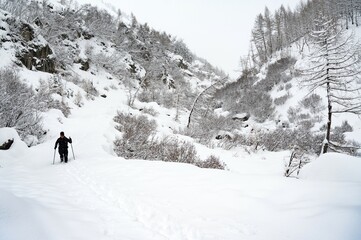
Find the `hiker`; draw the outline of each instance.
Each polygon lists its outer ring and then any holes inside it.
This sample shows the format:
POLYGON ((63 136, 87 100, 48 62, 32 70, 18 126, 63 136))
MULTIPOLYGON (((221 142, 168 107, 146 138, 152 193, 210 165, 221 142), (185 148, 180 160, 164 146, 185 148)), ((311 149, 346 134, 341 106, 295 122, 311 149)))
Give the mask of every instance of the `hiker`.
POLYGON ((68 142, 71 143, 72 143, 72 139, 69 137, 70 138, 65 137, 64 132, 60 132, 60 136, 57 140, 55 144, 54 150, 55 148, 56 150, 58 143, 59 145, 59 151, 61 162, 63 162, 67 163, 68 161, 68 142))

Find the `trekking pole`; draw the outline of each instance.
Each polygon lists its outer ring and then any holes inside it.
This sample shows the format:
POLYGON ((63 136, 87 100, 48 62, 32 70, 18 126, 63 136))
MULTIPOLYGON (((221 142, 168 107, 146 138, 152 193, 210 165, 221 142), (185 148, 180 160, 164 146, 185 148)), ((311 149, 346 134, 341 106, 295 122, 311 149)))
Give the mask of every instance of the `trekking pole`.
POLYGON ((55 159, 56 149, 54 149, 54 153, 53 162, 53 166, 55 163, 55 159))
POLYGON ((73 158, 75 161, 75 157, 73 149, 72 143, 70 143, 72 150, 73 158))

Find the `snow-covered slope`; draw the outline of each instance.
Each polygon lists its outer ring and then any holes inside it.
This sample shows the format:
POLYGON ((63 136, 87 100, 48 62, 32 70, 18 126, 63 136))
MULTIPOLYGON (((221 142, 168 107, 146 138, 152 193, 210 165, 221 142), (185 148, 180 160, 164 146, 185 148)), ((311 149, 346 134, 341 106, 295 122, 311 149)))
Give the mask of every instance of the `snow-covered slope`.
MULTIPOLYGON (((19 138, 14 135, 17 145, 8 151, 0 151, 0 240, 43 239, 180 239, 189 240, 212 239, 321 239, 336 240, 340 239, 357 240, 360 235, 361 181, 337 181, 331 176, 318 181, 317 174, 318 162, 327 161, 322 159, 315 161, 315 168, 305 172, 305 179, 283 178, 283 163, 287 158, 288 152, 274 153, 267 152, 250 155, 239 149, 228 151, 197 146, 202 154, 214 153, 227 163, 229 171, 201 169, 191 165, 139 160, 127 160, 114 156, 111 146, 115 136, 113 118, 117 110, 127 108, 126 99, 119 91, 111 90, 106 98, 98 98, 94 101, 86 102, 84 106, 76 111, 68 118, 61 117, 56 111, 49 112, 45 122, 50 131, 47 141, 36 146, 18 151, 19 138), (58 154, 55 155, 56 164, 52 165, 54 151, 53 146, 60 130, 64 130, 67 136, 72 136, 75 160, 70 149, 70 162, 66 164, 59 164, 58 154)), ((5 129, 0 133, 8 138, 16 133, 5 129)), ((351 167, 356 167, 357 159, 345 162, 351 167)), ((329 155, 330 164, 322 167, 333 168, 333 155, 329 155)), ((174 120, 167 120, 168 124, 174 120)))
MULTIPOLYGON (((329 154, 312 162, 301 172, 300 179, 283 177, 285 163, 289 159, 290 151, 275 152, 259 151, 251 154, 240 147, 227 150, 216 148, 211 149, 179 134, 179 130, 186 126, 189 111, 185 109, 166 108, 155 102, 142 102, 135 98, 133 107, 129 107, 129 99, 146 73, 145 68, 133 58, 132 54, 116 47, 110 39, 86 36, 80 31, 81 37, 65 36, 57 46, 38 35, 35 40, 25 41, 13 23, 14 19, 5 12, 0 12, 0 38, 5 40, 0 45, 1 67, 10 68, 19 72, 21 79, 35 90, 39 89, 44 81, 58 88, 51 95, 52 99, 64 103, 71 111, 67 118, 60 110, 52 108, 42 112, 44 135, 38 144, 28 148, 13 128, 0 128, 0 144, 10 139, 15 139, 9 150, 0 150, 0 240, 47 239, 91 240, 125 239, 140 240, 148 239, 201 240, 237 239, 261 240, 276 239, 299 240, 309 239, 346 240, 358 240, 361 235, 360 225, 361 221, 361 182, 358 176, 360 163, 359 158, 329 154), (113 142, 119 134, 115 129, 114 117, 118 111, 138 116, 147 106, 157 112, 154 116, 144 114, 158 123, 157 134, 163 136, 175 136, 194 143, 201 159, 206 159, 211 153, 227 164, 228 171, 201 168, 188 164, 141 160, 126 160, 115 155, 113 142), (58 50, 48 56, 50 60, 64 49, 73 55, 67 63, 66 55, 57 58, 66 61, 65 69, 58 68, 56 74, 25 68, 18 58, 16 49, 30 50, 39 39, 42 47, 51 43, 58 50), (53 148, 60 131, 73 138, 73 143, 69 148, 69 164, 60 164, 58 154, 53 148), (90 94, 85 82, 97 89, 97 94, 90 94), (135 73, 129 82, 129 69, 135 73), (77 97, 78 93, 83 97, 80 101, 77 97)), ((167 60, 184 64, 179 71, 194 92, 203 89, 219 76, 204 62, 197 60, 189 64, 178 54, 167 52, 167 60)), ((174 95, 183 94, 186 99, 193 100, 188 91, 170 91, 174 95)), ((59 1, 50 1, 57 10, 63 8, 59 1)), ((31 25, 34 31, 39 31, 37 26, 31 25)), ((168 76, 164 82, 175 80, 168 76)), ((42 59, 36 59, 35 63, 41 63, 42 59)), ((279 107, 276 111, 286 113, 279 107)), ((26 22, 14 21, 20 25, 26 22)), ((104 9, 112 8, 105 4, 104 9)))

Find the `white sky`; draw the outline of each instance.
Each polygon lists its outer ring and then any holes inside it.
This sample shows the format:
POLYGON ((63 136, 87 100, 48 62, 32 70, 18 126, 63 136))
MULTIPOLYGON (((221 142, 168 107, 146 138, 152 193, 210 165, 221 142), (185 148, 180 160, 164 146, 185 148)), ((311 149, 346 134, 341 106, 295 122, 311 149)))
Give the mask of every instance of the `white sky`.
POLYGON ((247 54, 249 46, 250 35, 256 15, 263 12, 266 5, 272 12, 283 4, 286 7, 290 6, 292 9, 302 0, 274 0, 270 1, 264 0, 176 0, 118 0, 114 1, 108 0, 103 0, 103 2, 109 2, 118 8, 123 12, 134 14, 140 23, 148 23, 150 27, 160 31, 165 31, 170 34, 179 38, 183 39, 190 49, 199 56, 206 59, 212 64, 219 67, 229 73, 231 77, 238 77, 238 73, 240 56, 247 54))

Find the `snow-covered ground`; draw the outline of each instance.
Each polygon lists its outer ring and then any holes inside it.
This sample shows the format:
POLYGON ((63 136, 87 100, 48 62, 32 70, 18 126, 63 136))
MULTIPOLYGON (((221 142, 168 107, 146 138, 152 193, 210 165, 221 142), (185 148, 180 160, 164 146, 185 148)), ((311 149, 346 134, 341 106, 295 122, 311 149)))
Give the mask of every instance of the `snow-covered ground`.
MULTIPOLYGON (((57 111, 53 110, 47 113, 44 128, 49 129, 48 138, 43 144, 28 148, 21 142, 12 129, 0 129, 0 142, 15 137, 15 143, 9 151, 0 151, 0 240, 66 239, 71 240, 129 239, 136 240, 154 239, 195 240, 243 239, 262 240, 276 239, 293 240, 359 240, 361 236, 361 159, 337 154, 328 154, 306 166, 299 179, 283 177, 283 168, 289 152, 249 154, 240 149, 228 151, 197 146, 200 156, 214 154, 227 164, 229 171, 202 169, 185 164, 138 160, 125 160, 114 155, 112 145, 115 135, 113 118, 117 110, 128 111, 126 95, 111 89, 105 98, 98 98, 73 111, 69 118, 65 118, 57 111), (75 161, 69 148, 70 163, 59 165, 59 158, 56 152, 56 164, 52 165, 54 154, 54 143, 60 131, 72 137, 75 161)), ((167 128, 167 122, 163 117, 162 124, 167 128)))
MULTIPOLYGON (((138 160, 126 160, 115 155, 112 148, 117 133, 114 128, 113 118, 118 110, 139 115, 139 110, 128 108, 127 90, 123 90, 116 79, 93 66, 94 73, 82 71, 75 64, 72 73, 91 82, 106 98, 99 97, 92 101, 86 101, 81 109, 73 103, 76 92, 85 95, 84 90, 71 82, 62 81, 66 89, 73 93, 66 101, 73 110, 69 118, 65 118, 59 110, 51 110, 44 114, 44 128, 47 132, 45 143, 29 148, 22 142, 13 129, 5 128, 0 129, 0 144, 9 139, 16 140, 9 151, 0 150, 0 240, 164 240, 274 240, 361 240, 361 159, 339 154, 326 154, 303 168, 299 179, 283 177, 284 163, 288 160, 289 152, 259 152, 250 154, 240 148, 230 150, 212 149, 196 144, 199 155, 203 159, 212 154, 220 157, 227 165, 228 171, 205 169, 185 164, 138 160), (60 165, 58 153, 54 151, 54 145, 60 131, 65 131, 66 136, 73 138, 74 160, 71 146, 69 150, 70 163, 60 165)), ((186 116, 181 114, 179 122, 174 121, 176 110, 165 109, 154 103, 135 103, 139 107, 152 107, 159 113, 156 119, 159 133, 167 135, 186 123, 186 116)), ((19 73, 26 83, 34 88, 39 87, 40 79, 49 79, 51 74, 23 69, 19 73)), ((293 98, 277 109, 280 116, 287 116, 287 109, 301 100, 307 91, 295 85, 289 90, 293 98)), ((1 58, 0 67, 10 67, 15 58, 14 42, 4 42, 0 54, 1 58)), ((82 40, 77 41, 80 52, 79 57, 86 59, 85 49, 92 47, 94 54, 112 52, 103 51, 95 38, 88 41, 82 40)), ((354 132, 346 134, 348 139, 360 140, 361 132, 360 118, 346 116, 354 128, 354 132)), ((188 69, 191 86, 195 89, 201 82, 188 69)), ((92 2, 96 5, 116 13, 110 5, 101 0, 92 2)), ((0 31, 0 36, 5 37, 10 30, 3 20, 0 31)), ((286 91, 277 91, 276 87, 271 94, 273 98, 283 96, 286 91)), ((202 62, 198 61, 192 67, 201 71, 202 62)), ((51 0, 57 8, 62 6, 59 1, 51 0)), ((345 119, 335 117, 337 126, 345 119)), ((264 68, 259 75, 261 81, 266 73, 264 68)), ((128 17, 122 15, 126 24, 128 17)), ((85 3, 90 1, 80 0, 85 3)))

